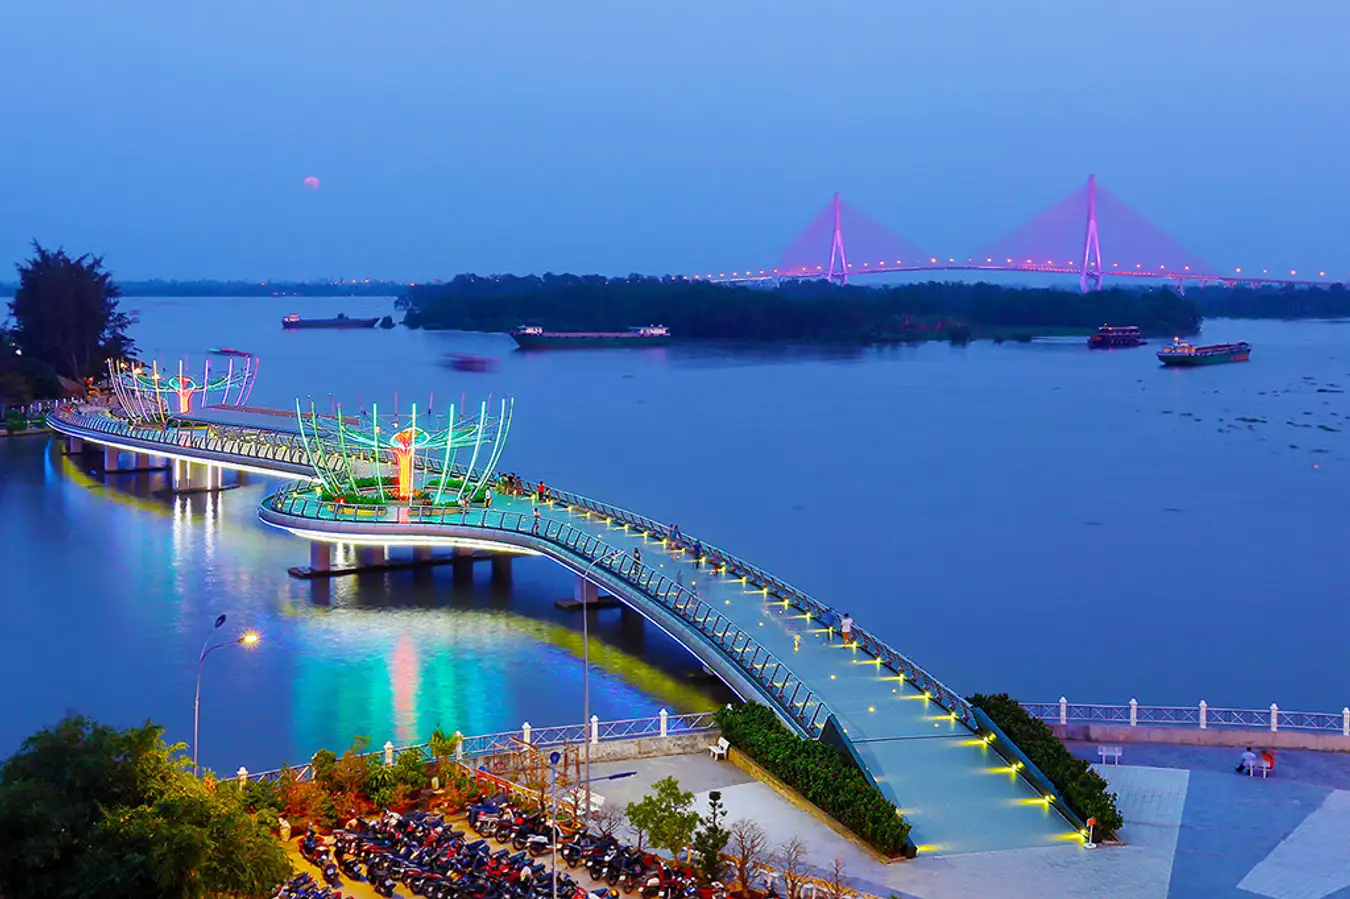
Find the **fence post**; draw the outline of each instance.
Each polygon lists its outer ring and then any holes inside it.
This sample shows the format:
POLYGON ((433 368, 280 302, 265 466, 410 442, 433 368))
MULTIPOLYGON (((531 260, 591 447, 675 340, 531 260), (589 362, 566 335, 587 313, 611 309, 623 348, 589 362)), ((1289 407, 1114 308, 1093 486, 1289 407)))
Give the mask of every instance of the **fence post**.
POLYGON ((1067 724, 1067 698, 1062 695, 1059 700, 1059 722, 1062 726, 1067 724))
POLYGON ((529 722, 524 722, 522 726, 522 740, 527 745, 531 743, 532 728, 529 722))
POLYGON ((1132 727, 1136 726, 1137 722, 1137 710, 1138 704, 1136 699, 1132 698, 1129 703, 1129 725, 1132 727))
POLYGON ((668 734, 668 713, 666 709, 662 708, 659 712, 660 726, 660 736, 665 738, 668 734))
POLYGON ((1279 710, 1277 704, 1272 703, 1270 707, 1270 729, 1273 733, 1278 731, 1278 716, 1279 710))
POLYGON ((1207 705, 1206 701, 1202 699, 1199 704, 1199 725, 1200 729, 1207 729, 1207 705))
POLYGON ((242 766, 238 769, 237 778, 239 786, 242 787, 246 786, 248 777, 248 772, 246 767, 242 766))
POLYGON ((590 723, 591 736, 590 740, 593 745, 599 743, 599 720, 597 715, 592 715, 590 723))
POLYGON ((455 757, 457 761, 462 761, 464 757, 463 735, 461 731, 456 730, 454 734, 455 738, 455 757))
POLYGON ((384 763, 385 767, 391 767, 394 762, 394 747, 391 741, 387 740, 383 747, 384 757, 384 763))
POLYGON ((1343 736, 1350 737, 1350 707, 1344 707, 1342 714, 1342 730, 1343 736))

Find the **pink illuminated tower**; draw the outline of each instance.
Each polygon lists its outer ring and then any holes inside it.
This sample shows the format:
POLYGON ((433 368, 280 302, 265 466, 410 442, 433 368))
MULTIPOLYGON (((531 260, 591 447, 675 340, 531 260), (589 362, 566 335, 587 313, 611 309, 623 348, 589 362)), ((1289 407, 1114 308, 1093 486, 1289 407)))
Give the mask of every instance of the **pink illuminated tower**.
POLYGON ((1080 290, 1087 293, 1089 282, 1092 282, 1094 290, 1100 291, 1102 283, 1102 267, 1096 208, 1096 189, 1095 174, 1089 174, 1087 188, 1087 216, 1082 264, 1080 270, 1080 290))
POLYGON ((833 213, 834 221, 827 279, 832 282, 837 279, 839 284, 847 284, 848 273, 841 224, 841 205, 840 194, 836 192, 833 199, 833 213))

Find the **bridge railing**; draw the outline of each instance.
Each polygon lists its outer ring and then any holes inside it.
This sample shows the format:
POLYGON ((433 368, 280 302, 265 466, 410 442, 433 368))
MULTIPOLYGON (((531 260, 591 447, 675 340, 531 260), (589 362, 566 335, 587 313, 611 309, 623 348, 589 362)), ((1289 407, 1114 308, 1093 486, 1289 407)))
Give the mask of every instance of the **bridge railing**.
POLYGON ((1350 706, 1338 713, 1286 711, 1273 704, 1267 709, 1245 709, 1213 707, 1202 701, 1194 706, 1159 706, 1141 705, 1135 699, 1124 705, 1070 703, 1063 697, 1057 703, 1032 702, 1020 703, 1029 714, 1051 724, 1097 723, 1131 726, 1154 726, 1159 725, 1205 729, 1210 727, 1263 729, 1275 732, 1283 730, 1307 732, 1337 733, 1350 738, 1350 706))
MULTIPOLYGON (((705 733, 716 730, 715 714, 710 712, 669 715, 664 712, 658 716, 610 721, 594 719, 589 726, 579 724, 542 727, 532 727, 527 723, 517 730, 479 735, 463 735, 455 732, 459 742, 454 758, 464 760, 517 751, 524 745, 542 748, 581 744, 588 739, 593 744, 648 737, 658 737, 705 733)), ((258 772, 243 772, 244 780, 276 782, 288 770, 301 780, 310 780, 314 774, 312 761, 307 764, 258 772)), ((430 742, 390 746, 394 754, 410 749, 422 750, 429 755, 430 742)), ((361 757, 376 757, 386 754, 384 749, 361 753, 361 757)))
POLYGON ((295 485, 264 500, 266 506, 276 513, 317 520, 366 523, 373 526, 413 523, 450 525, 511 531, 545 540, 637 588, 646 596, 689 625, 760 688, 762 692, 803 735, 817 736, 830 710, 787 665, 731 620, 685 587, 605 542, 602 538, 562 520, 547 518, 536 522, 530 514, 483 509, 465 512, 441 507, 344 506, 319 499, 304 486, 295 485))
MULTIPOLYGON (((682 532, 675 533, 670 525, 660 523, 638 513, 572 493, 548 488, 548 496, 571 508, 580 509, 677 544, 692 551, 696 543, 702 546, 704 556, 717 571, 737 577, 792 605, 799 611, 831 627, 837 626, 841 617, 837 611, 759 567, 712 544, 700 541, 682 532)), ((979 729, 974 714, 966 700, 924 669, 871 633, 855 626, 853 632, 860 648, 921 689, 932 699, 972 729, 979 729)), ((537 493, 537 485, 526 485, 537 493)))

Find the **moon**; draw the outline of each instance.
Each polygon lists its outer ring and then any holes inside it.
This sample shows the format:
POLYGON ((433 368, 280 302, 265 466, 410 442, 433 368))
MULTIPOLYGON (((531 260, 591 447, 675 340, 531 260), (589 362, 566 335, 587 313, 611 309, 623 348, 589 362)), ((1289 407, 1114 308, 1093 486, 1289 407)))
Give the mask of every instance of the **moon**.
POLYGON ((318 178, 314 176, 309 176, 303 179, 303 183, 304 187, 311 190, 318 190, 320 186, 320 182, 318 178))

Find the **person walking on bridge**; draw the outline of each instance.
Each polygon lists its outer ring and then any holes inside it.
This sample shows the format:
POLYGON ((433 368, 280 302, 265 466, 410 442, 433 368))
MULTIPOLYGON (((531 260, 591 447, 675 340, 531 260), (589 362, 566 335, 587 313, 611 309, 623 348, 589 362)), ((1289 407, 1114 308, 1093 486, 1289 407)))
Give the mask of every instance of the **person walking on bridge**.
POLYGON ((634 568, 634 576, 638 578, 642 564, 641 553, 639 548, 635 546, 632 552, 632 556, 634 568))
POLYGON ((540 524, 540 512, 537 505, 533 510, 532 535, 538 535, 540 524))
POLYGON ((854 621, 849 613, 845 612, 840 622, 840 629, 841 637, 845 645, 851 644, 853 639, 853 629, 854 621))

